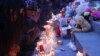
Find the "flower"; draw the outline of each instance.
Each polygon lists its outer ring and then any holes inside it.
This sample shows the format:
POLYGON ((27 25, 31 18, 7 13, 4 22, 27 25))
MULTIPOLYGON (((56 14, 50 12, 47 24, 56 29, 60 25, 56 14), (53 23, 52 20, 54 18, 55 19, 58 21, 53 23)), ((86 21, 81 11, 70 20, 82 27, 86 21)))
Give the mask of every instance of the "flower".
POLYGON ((100 18, 100 11, 93 11, 91 14, 91 16, 98 18, 100 18))
POLYGON ((78 0, 76 3, 75 1, 75 5, 80 5, 80 2, 78 0))
POLYGON ((86 12, 90 12, 91 14, 92 10, 91 8, 87 8, 86 11, 86 12))

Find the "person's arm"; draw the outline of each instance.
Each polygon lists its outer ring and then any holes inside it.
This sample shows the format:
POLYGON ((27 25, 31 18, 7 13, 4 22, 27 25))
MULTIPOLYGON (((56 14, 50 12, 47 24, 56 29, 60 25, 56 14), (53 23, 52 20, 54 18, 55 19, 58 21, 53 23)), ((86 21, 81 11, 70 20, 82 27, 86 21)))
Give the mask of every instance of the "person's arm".
POLYGON ((72 35, 74 32, 78 32, 83 30, 81 29, 75 28, 77 29, 73 29, 71 32, 72 35))
POLYGON ((36 37, 37 38, 39 32, 38 31, 40 30, 36 27, 34 27, 30 29, 29 28, 28 33, 29 33, 33 32, 30 38, 27 43, 28 45, 35 41, 36 37))
POLYGON ((27 32, 29 33, 34 30, 34 26, 33 28, 29 29, 27 32))

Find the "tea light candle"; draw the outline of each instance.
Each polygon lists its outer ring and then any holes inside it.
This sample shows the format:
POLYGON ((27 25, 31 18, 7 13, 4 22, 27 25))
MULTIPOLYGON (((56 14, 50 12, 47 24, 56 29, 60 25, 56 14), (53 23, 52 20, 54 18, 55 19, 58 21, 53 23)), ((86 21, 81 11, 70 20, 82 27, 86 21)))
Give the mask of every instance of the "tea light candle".
POLYGON ((60 41, 59 39, 57 42, 58 45, 62 43, 61 39, 60 41))
POLYGON ((40 52, 44 51, 44 46, 43 45, 39 45, 40 52))

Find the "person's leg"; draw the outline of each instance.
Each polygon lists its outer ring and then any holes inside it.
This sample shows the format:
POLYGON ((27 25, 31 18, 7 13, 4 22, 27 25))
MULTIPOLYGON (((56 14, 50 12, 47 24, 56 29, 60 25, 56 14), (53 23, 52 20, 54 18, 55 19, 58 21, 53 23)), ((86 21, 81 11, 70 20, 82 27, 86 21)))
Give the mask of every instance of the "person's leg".
POLYGON ((72 34, 70 30, 70 42, 68 43, 68 47, 74 51, 77 51, 76 45, 75 42, 75 40, 76 42, 75 37, 73 32, 72 34))
POLYGON ((67 38, 71 38, 71 29, 67 29, 67 38))

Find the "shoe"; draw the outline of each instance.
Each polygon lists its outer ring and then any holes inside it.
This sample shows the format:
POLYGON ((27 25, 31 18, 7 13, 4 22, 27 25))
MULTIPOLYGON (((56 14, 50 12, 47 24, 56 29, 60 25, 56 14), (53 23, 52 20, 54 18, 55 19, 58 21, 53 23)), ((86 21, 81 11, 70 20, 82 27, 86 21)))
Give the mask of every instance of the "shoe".
POLYGON ((73 44, 75 43, 69 42, 67 45, 68 47, 74 51, 78 50, 77 49, 75 45, 73 44))

